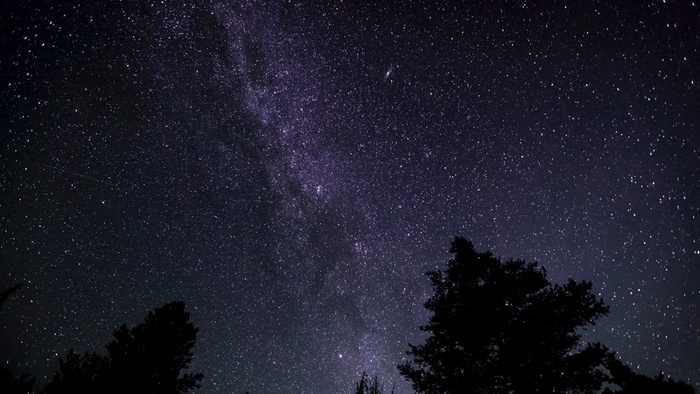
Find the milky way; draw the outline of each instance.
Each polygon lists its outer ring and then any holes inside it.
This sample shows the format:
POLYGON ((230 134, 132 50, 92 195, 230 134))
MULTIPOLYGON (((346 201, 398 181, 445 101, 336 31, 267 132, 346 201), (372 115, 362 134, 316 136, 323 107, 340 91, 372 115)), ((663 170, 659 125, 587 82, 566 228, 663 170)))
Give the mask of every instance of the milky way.
POLYGON ((120 323, 137 324, 149 310, 171 300, 184 300, 199 331, 193 367, 206 374, 202 393, 350 393, 364 370, 407 394, 411 386, 396 373, 409 344, 423 340, 418 327, 428 321, 422 304, 432 292, 424 272, 445 265, 450 241, 459 234, 499 256, 540 261, 554 281, 590 279, 612 312, 586 333, 586 340, 601 340, 640 372, 700 382, 700 8, 692 1, 638 1, 543 4, 515 1, 359 6, 345 3, 201 1, 163 2, 21 2, 2 10, 0 197, 0 289, 21 281, 26 285, 5 304, 0 315, 0 356, 15 372, 32 372, 43 385, 69 349, 100 351, 120 323))

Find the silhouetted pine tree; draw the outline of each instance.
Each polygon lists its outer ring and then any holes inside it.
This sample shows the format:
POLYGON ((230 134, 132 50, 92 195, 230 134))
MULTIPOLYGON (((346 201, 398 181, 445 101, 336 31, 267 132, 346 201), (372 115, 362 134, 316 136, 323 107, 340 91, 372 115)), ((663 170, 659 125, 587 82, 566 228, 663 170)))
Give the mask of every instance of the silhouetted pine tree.
MULTIPOLYGON (((375 375, 371 380, 366 373, 363 373, 361 379, 357 382, 356 387, 355 394, 384 394, 384 388, 383 384, 380 384, 377 376, 375 375)), ((392 388, 391 393, 392 394, 394 393, 394 388, 392 388)))
POLYGON ((18 283, 12 287, 5 290, 0 293, 0 311, 2 308, 2 306, 7 299, 14 293, 20 289, 23 285, 23 283, 18 283))
POLYGON ((109 393, 113 392, 115 378, 110 367, 110 361, 108 357, 92 353, 87 352, 81 355, 71 350, 68 354, 65 359, 59 357, 59 370, 55 373, 53 378, 42 392, 55 394, 62 393, 86 394, 93 393, 109 393))
POLYGON ((663 374, 653 378, 635 373, 616 358, 615 354, 600 344, 582 344, 580 332, 609 311, 608 307, 591 292, 592 282, 570 280, 564 285, 552 285, 546 277, 546 271, 535 263, 510 260, 504 263, 488 252, 479 254, 468 240, 458 237, 453 242, 450 251, 455 257, 448 262, 447 270, 428 272, 435 293, 424 305, 432 314, 429 323, 420 328, 430 334, 424 345, 410 345, 408 353, 414 359, 399 366, 400 373, 410 380, 416 392, 430 394, 475 393, 599 393, 606 382, 605 394, 661 393, 678 394, 694 394, 693 388, 685 383, 663 378, 663 374))
POLYGON ((149 313, 144 322, 130 329, 125 325, 114 331, 114 338, 107 346, 108 356, 87 353, 81 356, 71 350, 66 359, 60 359, 60 369, 44 390, 45 394, 66 393, 137 393, 160 394, 180 394, 199 388, 203 375, 199 373, 180 373, 188 368, 193 356, 192 350, 195 344, 198 329, 190 321, 183 302, 171 302, 149 313))
POLYGON ((611 380, 618 389, 606 388, 602 394, 635 394, 639 393, 652 394, 694 394, 693 387, 681 381, 676 381, 672 379, 665 379, 662 371, 654 378, 639 374, 635 372, 628 366, 624 364, 616 357, 614 353, 610 352, 607 357, 605 365, 612 378, 611 380))
POLYGON ((144 322, 131 329, 124 325, 114 332, 115 339, 106 346, 108 350, 115 375, 120 376, 117 386, 126 391, 137 389, 143 392, 158 394, 183 393, 200 387, 199 383, 204 376, 200 373, 195 374, 185 373, 181 375, 181 371, 187 368, 193 357, 192 348, 194 347, 198 330, 189 320, 189 313, 185 312, 183 302, 172 302, 148 314, 144 322))
POLYGON ((27 374, 16 377, 7 367, 0 368, 0 393, 5 394, 24 394, 31 393, 35 379, 27 374))
MULTIPOLYGON (((25 394, 31 392, 35 380, 31 375, 27 374, 15 376, 7 366, 0 368, 0 394, 25 394)), ((9 298, 12 294, 21 289, 23 283, 19 283, 1 292, 0 293, 0 310, 2 310, 2 306, 9 298)))
POLYGON ((502 262, 489 252, 477 253, 471 243, 463 238, 455 238, 450 251, 456 256, 448 262, 447 270, 428 272, 435 293, 424 305, 432 314, 429 323, 420 328, 430 334, 423 345, 411 345, 408 353, 414 359, 399 366, 400 373, 410 380, 416 392, 430 394, 475 393, 561 393, 570 392, 593 393, 599 390, 606 375, 600 367, 608 351, 599 344, 583 345, 580 340, 580 331, 600 317, 608 313, 608 307, 591 292, 592 283, 569 280, 565 285, 552 285, 546 277, 546 271, 535 263, 527 264, 521 260, 502 262))

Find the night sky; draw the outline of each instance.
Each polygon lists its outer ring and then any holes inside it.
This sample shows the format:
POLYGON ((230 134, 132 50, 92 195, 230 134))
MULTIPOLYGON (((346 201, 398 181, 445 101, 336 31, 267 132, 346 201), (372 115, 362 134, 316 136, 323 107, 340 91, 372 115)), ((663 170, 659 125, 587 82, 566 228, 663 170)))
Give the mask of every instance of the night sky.
POLYGON ((420 344, 428 314, 421 305, 433 291, 424 272, 446 265, 450 242, 459 234, 475 242, 477 250, 542 263, 554 282, 588 279, 612 310, 584 338, 603 341, 639 372, 700 383, 700 2, 666 0, 537 2, 512 0, 363 5, 359 2, 255 1, 29 1, 5 1, 0 12, 0 289, 24 283, 0 311, 0 359, 16 372, 33 372, 41 388, 69 349, 102 351, 120 323, 138 324, 149 310, 173 300, 184 300, 199 331, 193 367, 206 375, 201 393, 350 393, 364 370, 390 385, 396 381, 398 393, 412 392, 396 370, 411 342, 420 344))

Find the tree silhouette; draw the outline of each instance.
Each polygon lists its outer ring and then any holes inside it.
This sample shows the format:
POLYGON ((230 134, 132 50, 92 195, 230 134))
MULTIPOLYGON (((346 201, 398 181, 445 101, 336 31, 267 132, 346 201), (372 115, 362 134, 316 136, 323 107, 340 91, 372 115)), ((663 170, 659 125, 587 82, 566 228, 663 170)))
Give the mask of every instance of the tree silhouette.
POLYGON ((202 374, 194 374, 186 373, 180 376, 180 371, 187 368, 193 357, 192 349, 194 346, 198 330, 189 320, 189 313, 185 312, 184 302, 172 302, 148 314, 144 322, 129 330, 125 324, 115 331, 113 341, 106 346, 112 360, 112 367, 118 375, 125 377, 120 383, 124 389, 141 388, 150 393, 183 393, 200 387, 199 382, 203 378, 202 374))
POLYGON ((547 278, 545 269, 534 263, 527 264, 520 260, 502 262, 489 252, 477 253, 472 243, 460 237, 455 239, 450 250, 455 256, 448 263, 447 270, 428 272, 435 293, 424 305, 432 314, 429 323, 420 329, 430 334, 423 345, 410 345, 408 353, 414 359, 399 366, 400 373, 410 380, 415 391, 428 394, 447 393, 532 393, 597 392, 606 378, 606 372, 600 367, 609 351, 599 344, 582 345, 580 331, 600 317, 608 313, 608 307, 591 292, 591 282, 569 280, 565 285, 552 285, 547 278))
POLYGON ((14 293, 20 289, 23 285, 23 283, 18 283, 12 287, 0 292, 0 311, 2 308, 2 306, 7 299, 14 293))
POLYGON ((55 373, 51 382, 44 388, 43 393, 69 393, 84 394, 100 392, 109 393, 113 392, 114 387, 113 384, 116 379, 112 374, 109 357, 87 352, 81 355, 71 350, 68 354, 65 359, 59 357, 59 371, 55 373))
POLYGON ((615 385, 620 389, 614 390, 610 388, 606 388, 602 394, 635 394, 639 393, 656 394, 694 394, 693 387, 681 381, 676 381, 672 379, 665 380, 662 371, 654 378, 642 375, 635 372, 628 366, 623 364, 612 352, 609 352, 606 359, 605 366, 609 372, 615 385))
POLYGON ((114 339, 106 345, 108 356, 87 353, 81 356, 71 350, 65 359, 60 359, 60 368, 43 392, 48 394, 69 392, 76 393, 121 393, 178 394, 199 388, 203 375, 199 373, 180 373, 187 368, 193 357, 192 348, 194 347, 198 330, 190 321, 183 302, 171 302, 149 313, 143 322, 131 329, 124 325, 114 331, 114 339))
MULTIPOLYGON (((364 371, 361 378, 356 385, 355 394, 384 394, 384 388, 383 384, 380 384, 377 375, 370 379, 364 371)), ((395 390, 392 387, 391 394, 393 394, 395 390)))
POLYGON ((24 394, 32 392, 32 389, 35 379, 27 374, 15 377, 8 367, 0 368, 0 393, 5 394, 24 394))
MULTIPOLYGON (((0 393, 7 394, 25 394, 31 392, 35 380, 30 374, 24 374, 16 377, 7 366, 3 366, 0 370, 0 393)), ((22 288, 23 283, 19 283, 1 292, 0 293, 0 310, 2 310, 2 305, 8 300, 11 295, 22 288)))

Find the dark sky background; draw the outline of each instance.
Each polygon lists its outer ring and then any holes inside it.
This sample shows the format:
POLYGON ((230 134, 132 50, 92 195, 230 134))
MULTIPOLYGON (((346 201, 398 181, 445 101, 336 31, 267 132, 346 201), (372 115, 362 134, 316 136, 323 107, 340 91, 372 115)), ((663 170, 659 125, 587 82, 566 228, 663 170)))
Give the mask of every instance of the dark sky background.
POLYGON ((199 331, 193 367, 206 373, 202 393, 349 393, 364 370, 407 393, 411 392, 394 367, 404 360, 408 342, 419 343, 428 315, 421 305, 432 292, 424 272, 445 265, 452 237, 462 235, 500 257, 540 261, 554 281, 589 279, 612 310, 585 338, 603 341, 638 371, 700 383, 700 3, 696 1, 482 1, 363 5, 358 2, 188 1, 5 1, 1 11, 0 118, 0 288, 25 283, 0 312, 0 362, 36 374, 40 388, 69 349, 101 351, 120 323, 137 324, 151 309, 173 300, 184 300, 199 331))

